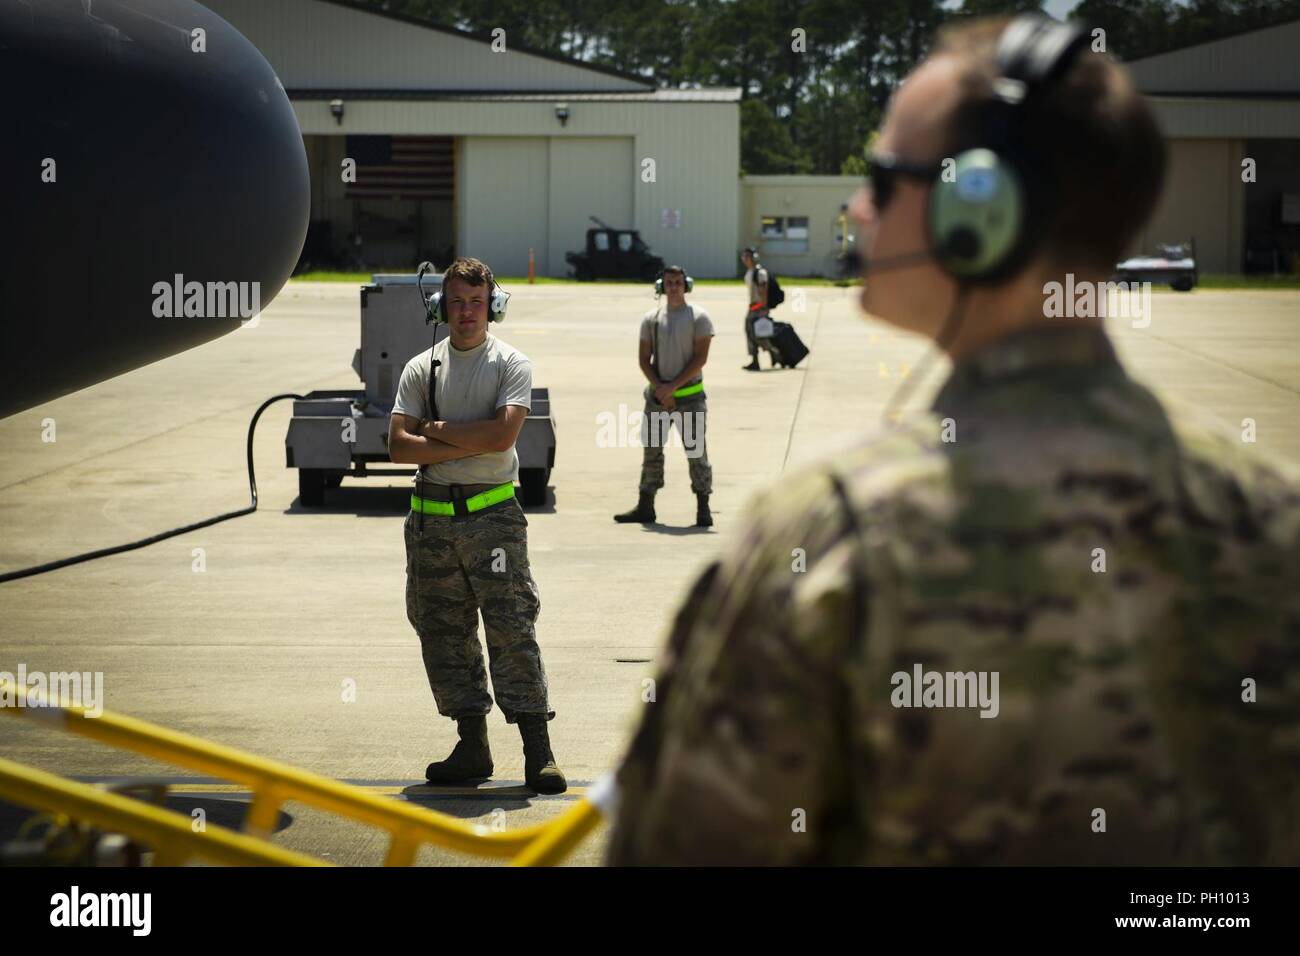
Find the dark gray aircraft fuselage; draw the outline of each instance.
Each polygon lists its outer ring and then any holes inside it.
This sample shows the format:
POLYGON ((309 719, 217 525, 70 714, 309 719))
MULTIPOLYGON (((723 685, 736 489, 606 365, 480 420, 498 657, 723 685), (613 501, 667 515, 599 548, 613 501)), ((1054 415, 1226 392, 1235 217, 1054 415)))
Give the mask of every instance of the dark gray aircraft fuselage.
POLYGON ((284 89, 263 56, 229 24, 193 0, 11 0, 0 4, 0 87, 8 92, 0 118, 0 227, 7 250, 0 255, 0 416, 6 416, 211 340, 233 329, 279 293, 301 253, 309 216, 309 176, 301 132, 284 89))

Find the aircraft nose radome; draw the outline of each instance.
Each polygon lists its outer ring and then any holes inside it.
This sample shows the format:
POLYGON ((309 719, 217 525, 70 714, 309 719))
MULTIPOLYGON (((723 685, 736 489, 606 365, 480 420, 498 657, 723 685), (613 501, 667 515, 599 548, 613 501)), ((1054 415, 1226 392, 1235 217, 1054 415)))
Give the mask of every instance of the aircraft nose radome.
POLYGON ((309 176, 302 135, 286 93, 262 54, 229 24, 193 0, 124 0, 111 4, 0 4, 0 79, 13 94, 0 118, 6 144, 0 155, 7 254, 0 258, 0 340, 10 373, 0 378, 0 416, 8 415, 200 344, 232 330, 254 309, 267 306, 287 280, 303 247, 309 216, 309 176))

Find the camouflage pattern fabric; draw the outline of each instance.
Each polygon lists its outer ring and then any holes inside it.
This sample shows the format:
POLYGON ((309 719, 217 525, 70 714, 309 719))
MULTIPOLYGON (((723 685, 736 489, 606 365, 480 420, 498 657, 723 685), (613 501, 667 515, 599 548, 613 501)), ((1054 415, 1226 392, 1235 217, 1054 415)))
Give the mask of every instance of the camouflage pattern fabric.
POLYGON ((770 318, 769 309, 763 308, 757 310, 747 311, 744 322, 744 328, 748 352, 752 359, 757 359, 759 346, 754 329, 754 325, 758 318, 770 318))
POLYGON ((1237 439, 1172 421, 1152 394, 1125 374, 1103 332, 1077 325, 1016 333, 959 362, 928 414, 850 445, 828 465, 804 469, 757 499, 753 518, 732 548, 700 577, 676 616, 655 688, 620 774, 621 798, 607 858, 613 864, 1295 864, 1300 862, 1300 500, 1296 480, 1237 439), (991 719, 968 707, 897 706, 895 674, 923 671, 999 673, 999 707, 991 719))
POLYGON ((530 571, 527 547, 527 518, 514 498, 466 516, 421 515, 410 511, 404 525, 407 560, 406 602, 408 619, 419 636, 427 676, 440 714, 453 718, 488 714, 492 705, 478 635, 478 613, 482 613, 496 702, 511 724, 519 714, 554 716, 548 705, 547 682, 534 624, 540 610, 538 591, 530 571))
POLYGON ((664 443, 668 440, 671 429, 676 429, 684 451, 700 448, 698 456, 686 455, 692 490, 696 494, 710 494, 712 490, 712 469, 708 460, 706 439, 707 421, 706 394, 702 392, 676 400, 673 408, 670 412, 657 402, 651 389, 647 386, 642 422, 643 461, 639 489, 643 493, 653 493, 664 486, 664 443))

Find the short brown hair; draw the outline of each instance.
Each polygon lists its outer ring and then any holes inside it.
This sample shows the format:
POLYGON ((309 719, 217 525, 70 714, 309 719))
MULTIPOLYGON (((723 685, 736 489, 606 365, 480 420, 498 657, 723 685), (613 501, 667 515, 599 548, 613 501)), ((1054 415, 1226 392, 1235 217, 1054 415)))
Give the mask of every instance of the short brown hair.
MULTIPOLYGON (((1045 250, 1053 265, 1067 267, 1077 263, 1110 272, 1153 211, 1164 182, 1165 146, 1152 112, 1123 67, 1109 55, 1085 50, 1041 96, 1026 99, 1020 124, 1028 154, 1055 195, 1052 216, 1043 224, 1042 249, 1029 250, 1031 255, 1045 250)), ((950 122, 945 156, 979 144, 987 123, 986 107, 992 96, 993 82, 998 76, 996 53, 998 41, 1011 18, 982 18, 941 29, 933 53, 955 55, 960 62, 961 97, 950 122)))
POLYGON ((447 267, 443 274, 443 289, 452 279, 462 279, 472 286, 477 286, 494 283, 494 277, 489 267, 481 261, 471 257, 459 257, 447 267))
POLYGON ((684 281, 686 277, 686 272, 682 266, 675 264, 667 266, 663 270, 662 275, 665 276, 670 273, 676 273, 681 275, 684 281))

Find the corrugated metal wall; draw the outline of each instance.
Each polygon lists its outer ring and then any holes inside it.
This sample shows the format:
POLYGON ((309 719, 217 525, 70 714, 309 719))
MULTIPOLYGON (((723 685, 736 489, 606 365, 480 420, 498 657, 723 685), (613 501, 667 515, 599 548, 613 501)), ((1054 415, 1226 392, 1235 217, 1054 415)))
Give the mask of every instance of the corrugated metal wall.
POLYGON ((739 102, 705 103, 677 103, 581 104, 584 109, 594 105, 611 106, 608 128, 621 127, 634 137, 633 199, 636 225, 645 241, 666 261, 680 263, 698 277, 732 277, 739 246, 736 228, 738 213, 740 152, 739 102), (664 210, 678 215, 676 227, 664 224, 664 210))
POLYGON ((484 259, 501 275, 526 275, 529 249, 533 249, 538 275, 565 276, 566 272, 565 252, 582 250, 591 214, 618 228, 633 224, 632 138, 470 137, 464 138, 459 193, 462 226, 458 242, 460 252, 484 259))
MULTIPOLYGON (((706 102, 644 100, 569 101, 570 119, 562 127, 555 115, 556 104, 574 90, 613 92, 646 88, 642 83, 525 53, 493 54, 485 43, 314 0, 212 0, 210 6, 248 36, 265 54, 287 88, 320 91, 293 101, 305 137, 331 137, 312 164, 336 180, 340 139, 348 133, 458 136, 458 193, 454 213, 459 249, 488 259, 502 273, 525 270, 528 245, 537 248, 539 273, 564 275, 563 252, 581 247, 589 214, 599 215, 615 225, 640 229, 644 240, 668 261, 680 261, 701 277, 734 275, 739 169, 739 104, 732 94, 706 94, 706 102), (348 90, 533 90, 554 92, 541 101, 371 97, 348 90), (331 115, 328 101, 338 91, 345 102, 341 124, 331 115)), ((315 184, 317 209, 337 213, 334 185, 315 184)))
POLYGON ((642 84, 561 62, 512 50, 509 25, 504 23, 506 52, 494 53, 485 45, 436 30, 315 0, 203 0, 206 5, 251 40, 274 67, 285 89, 321 88, 518 90, 532 88, 563 90, 611 90, 643 88, 642 84))
POLYGON ((1139 89, 1149 93, 1300 93, 1300 65, 1295 52, 1300 49, 1300 20, 1133 61, 1127 65, 1139 89))
POLYGON ((1169 163, 1165 188, 1156 213, 1131 250, 1148 252, 1158 243, 1180 241, 1194 235, 1197 241, 1198 265, 1205 272, 1236 273, 1242 270, 1246 237, 1241 163, 1246 139, 1289 140, 1300 138, 1300 100, 1157 96, 1149 100, 1167 143, 1169 163))
POLYGON ((466 137, 459 173, 458 213, 464 221, 493 221, 513 203, 519 208, 510 231, 501 230, 501 246, 491 234, 462 228, 463 247, 508 260, 518 254, 517 247, 547 245, 545 254, 538 248, 539 273, 563 275, 563 252, 580 247, 581 235, 560 239, 595 210, 588 197, 600 197, 616 218, 624 195, 630 195, 629 221, 610 224, 636 227, 655 252, 670 261, 679 261, 701 277, 733 276, 737 251, 739 140, 739 110, 736 102, 569 102, 570 117, 563 128, 556 118, 554 101, 348 101, 342 126, 337 126, 325 101, 299 101, 294 104, 304 134, 371 133, 433 133, 466 137), (572 140, 580 146, 556 145, 567 164, 549 172, 551 149, 520 155, 517 139, 572 140), (662 226, 664 209, 681 210, 677 228, 662 226), (597 150, 581 161, 584 137, 597 150), (516 241, 517 232, 527 227, 533 238, 516 241), (547 218, 533 222, 542 207, 547 218))
POLYGON ((1180 97, 1153 97, 1149 100, 1163 134, 1170 139, 1212 138, 1300 138, 1300 99, 1247 99, 1180 97))
POLYGON ((1241 181, 1244 140, 1295 140, 1300 135, 1300 27, 1300 20, 1127 63, 1137 87, 1147 94, 1169 148, 1169 165, 1166 186, 1156 213, 1135 246, 1147 250, 1157 243, 1183 240, 1195 235, 1200 268, 1209 272, 1240 272, 1247 240, 1244 208, 1246 185, 1241 181))
POLYGON ((1243 213, 1241 171, 1242 141, 1233 139, 1170 140, 1166 185, 1156 212, 1139 237, 1137 248, 1148 252, 1159 243, 1180 242, 1192 237, 1196 239, 1198 266, 1203 272, 1240 272, 1243 244, 1243 213))
POLYGON ((476 137, 463 140, 458 165, 458 198, 459 232, 457 250, 459 254, 473 256, 486 262, 497 275, 526 275, 529 246, 537 247, 539 274, 546 274, 543 258, 548 218, 550 180, 548 139, 544 137, 476 137))
POLYGON ((612 138, 606 137, 562 138, 554 137, 549 140, 550 210, 546 248, 538 251, 539 269, 552 276, 566 275, 565 252, 584 250, 586 230, 595 226, 588 217, 593 215, 615 228, 630 228, 634 220, 634 141, 632 137, 612 138))

